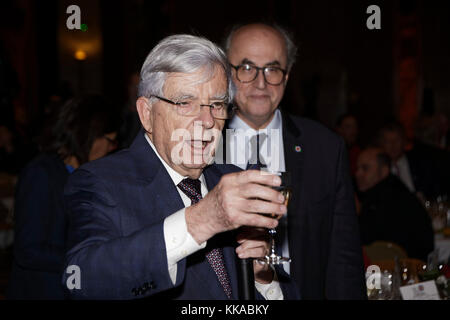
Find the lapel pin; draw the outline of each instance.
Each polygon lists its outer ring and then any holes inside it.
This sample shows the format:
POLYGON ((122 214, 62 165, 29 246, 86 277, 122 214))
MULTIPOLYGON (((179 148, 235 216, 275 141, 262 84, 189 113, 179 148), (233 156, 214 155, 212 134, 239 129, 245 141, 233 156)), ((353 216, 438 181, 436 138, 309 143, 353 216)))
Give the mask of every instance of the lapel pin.
POLYGON ((299 146, 295 146, 295 151, 298 152, 302 152, 302 148, 299 146))

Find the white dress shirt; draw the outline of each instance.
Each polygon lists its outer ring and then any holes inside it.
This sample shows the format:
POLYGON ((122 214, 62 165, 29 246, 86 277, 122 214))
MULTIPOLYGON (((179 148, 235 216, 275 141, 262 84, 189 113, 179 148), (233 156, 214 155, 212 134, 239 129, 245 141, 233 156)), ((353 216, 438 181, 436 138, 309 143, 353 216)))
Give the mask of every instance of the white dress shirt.
MULTIPOLYGON (((163 230, 166 249, 169 275, 174 285, 176 283, 177 267, 177 262, 198 251, 206 247, 206 241, 199 245, 188 231, 185 216, 185 208, 191 206, 191 200, 186 194, 177 187, 178 192, 182 200, 185 207, 167 217, 164 221, 163 230)), ((273 280, 271 284, 260 284, 255 281, 255 287, 266 300, 283 300, 283 295, 278 281, 273 280)), ((189 177, 182 176, 168 165, 160 156, 152 142, 149 138, 147 134, 144 134, 147 141, 167 171, 176 187, 183 179, 189 177)), ((201 185, 201 189, 202 197, 206 196, 208 192, 203 174, 199 178, 201 185)))
POLYGON ((408 159, 407 159, 406 155, 404 155, 398 159, 391 167, 391 171, 393 174, 398 176, 398 177, 412 193, 415 193, 415 188, 409 165, 408 159))
MULTIPOLYGON (((282 131, 282 121, 281 112, 277 109, 272 120, 264 129, 254 130, 237 115, 233 117, 229 124, 230 131, 226 134, 230 135, 228 142, 229 146, 227 150, 227 161, 245 170, 250 159, 255 159, 251 154, 257 150, 249 150, 249 140, 253 135, 264 133, 268 136, 264 141, 260 142, 260 153, 270 171, 276 171, 285 172, 285 166, 284 149, 282 131)), ((282 255, 289 258, 289 253, 287 227, 287 214, 280 219, 278 228, 278 232, 282 232, 283 236, 282 245, 282 255)), ((290 272, 290 265, 286 263, 282 266, 289 275, 290 272)))

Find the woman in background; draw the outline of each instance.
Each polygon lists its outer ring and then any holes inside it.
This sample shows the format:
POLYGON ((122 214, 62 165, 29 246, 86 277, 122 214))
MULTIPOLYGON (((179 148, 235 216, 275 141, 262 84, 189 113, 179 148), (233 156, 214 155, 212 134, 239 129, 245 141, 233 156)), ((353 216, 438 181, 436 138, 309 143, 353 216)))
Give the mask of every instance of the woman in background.
POLYGON ((107 103, 105 99, 97 95, 77 97, 69 101, 59 110, 54 127, 48 130, 41 142, 42 153, 29 163, 21 173, 16 189, 15 200, 15 224, 14 257, 12 270, 7 295, 7 299, 64 299, 64 290, 62 282, 63 262, 65 255, 65 245, 67 226, 67 221, 65 215, 63 193, 65 184, 69 174, 84 163, 104 156, 116 149, 117 145, 115 140, 120 124, 120 114, 107 103))

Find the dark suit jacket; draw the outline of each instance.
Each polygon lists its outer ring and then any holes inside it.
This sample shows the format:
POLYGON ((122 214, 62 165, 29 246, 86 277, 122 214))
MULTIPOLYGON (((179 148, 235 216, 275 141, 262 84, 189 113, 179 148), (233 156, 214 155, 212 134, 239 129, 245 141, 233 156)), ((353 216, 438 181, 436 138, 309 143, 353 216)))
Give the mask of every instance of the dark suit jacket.
POLYGON ((302 298, 307 299, 366 299, 366 293, 363 260, 357 218, 355 211, 354 194, 351 181, 346 147, 344 141, 330 130, 314 121, 293 116, 283 113, 283 139, 286 169, 291 172, 293 189, 293 195, 288 207, 288 231, 290 256, 292 260, 290 270, 291 275, 298 285, 302 298))
POLYGON ((409 257, 427 261, 427 257, 434 247, 434 233, 429 215, 415 195, 410 192, 407 188, 396 176, 391 175, 364 193, 360 194, 361 204, 360 220, 362 243, 366 245, 378 240, 390 241, 398 244, 406 250, 409 257))
MULTIPOLYGON (((184 207, 179 194, 168 173, 146 140, 142 129, 130 148, 96 161, 84 165, 72 174, 66 186, 65 192, 70 220, 66 266, 77 265, 81 271, 81 289, 73 289, 70 293, 73 298, 90 299, 129 299, 153 296, 157 298, 178 299, 227 299, 215 273, 205 258, 205 251, 212 247, 222 247, 226 266, 231 281, 233 297, 237 298, 238 289, 237 285, 235 245, 236 241, 232 233, 223 233, 208 240, 207 248, 201 250, 178 262, 176 283, 173 285, 169 276, 163 229, 164 218, 184 207)), ((211 165, 203 171, 209 190, 213 188, 224 174, 240 170, 236 167, 229 165, 211 165)), ((289 283, 282 283, 282 288, 287 299, 294 293, 289 283)), ((72 274, 65 273, 63 278, 64 284, 72 274)))
POLYGON ((411 176, 417 193, 420 192, 430 199, 434 199, 440 196, 450 193, 450 175, 448 163, 450 163, 450 152, 422 143, 419 141, 414 141, 414 148, 406 153, 406 156, 409 164, 411 176))
POLYGON ((7 299, 64 299, 64 292, 61 282, 61 277, 65 252, 65 243, 67 223, 64 212, 63 189, 69 175, 63 162, 55 155, 42 154, 35 159, 22 171, 16 190, 15 201, 15 225, 14 258, 7 295, 7 299))

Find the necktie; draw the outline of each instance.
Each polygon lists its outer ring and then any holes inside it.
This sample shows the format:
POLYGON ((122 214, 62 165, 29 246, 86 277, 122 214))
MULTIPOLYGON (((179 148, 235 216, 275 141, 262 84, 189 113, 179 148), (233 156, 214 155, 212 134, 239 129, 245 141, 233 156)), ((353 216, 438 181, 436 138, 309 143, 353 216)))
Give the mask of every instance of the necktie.
POLYGON ((264 133, 260 133, 252 137, 249 142, 250 142, 250 149, 252 153, 252 155, 247 165, 247 170, 251 169, 255 170, 259 170, 261 168, 266 166, 265 159, 261 156, 260 151, 260 145, 262 145, 267 137, 268 136, 264 133))
MULTIPOLYGON (((228 298, 231 298, 231 286, 227 271, 226 270, 222 250, 219 248, 214 248, 205 255, 207 259, 217 276, 219 281, 223 288, 228 298)), ((198 179, 194 179, 186 178, 177 185, 191 200, 191 204, 194 204, 198 202, 202 199, 201 190, 201 184, 198 179)))

